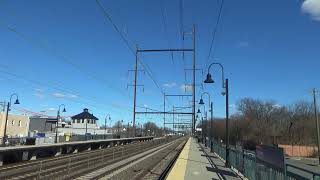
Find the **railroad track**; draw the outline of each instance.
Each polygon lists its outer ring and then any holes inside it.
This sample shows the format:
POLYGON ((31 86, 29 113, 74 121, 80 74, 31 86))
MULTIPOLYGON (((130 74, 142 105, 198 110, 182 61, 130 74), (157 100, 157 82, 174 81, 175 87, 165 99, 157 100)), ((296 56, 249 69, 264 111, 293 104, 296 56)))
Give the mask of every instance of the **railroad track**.
POLYGON ((173 156, 167 165, 166 167, 165 165, 164 171, 163 169, 160 175, 159 175, 157 179, 160 180, 165 180, 167 176, 170 172, 175 163, 184 147, 184 146, 186 142, 184 142, 182 146, 181 144, 180 146, 176 148, 177 153, 172 153, 173 156))
POLYGON ((188 139, 189 138, 185 138, 181 141, 175 146, 173 146, 161 154, 160 153, 156 156, 154 157, 153 161, 150 161, 152 165, 149 164, 149 167, 146 168, 145 171, 137 175, 134 179, 138 180, 139 179, 157 180, 161 180, 166 178, 168 174, 174 165, 180 154, 186 143, 188 139))
MULTIPOLYGON (((147 179, 151 180, 152 179, 158 179, 158 176, 148 177, 147 176, 150 172, 153 169, 165 158, 172 152, 178 153, 177 148, 179 149, 183 147, 186 142, 186 138, 180 138, 174 141, 157 147, 131 157, 123 160, 117 163, 110 165, 81 177, 77 180, 92 179, 113 179, 130 180, 147 179)), ((157 169, 161 171, 162 173, 162 169, 157 169)))
POLYGON ((147 141, 120 146, 97 150, 84 152, 70 155, 61 156, 53 158, 41 160, 32 161, 20 164, 13 165, 9 166, 4 166, 0 168, 0 179, 13 179, 11 180, 20 179, 69 179, 77 177, 81 175, 86 174, 100 168, 110 165, 134 155, 139 154, 150 149, 154 148, 174 140, 174 138, 163 138, 161 139, 156 139, 149 141, 147 141))

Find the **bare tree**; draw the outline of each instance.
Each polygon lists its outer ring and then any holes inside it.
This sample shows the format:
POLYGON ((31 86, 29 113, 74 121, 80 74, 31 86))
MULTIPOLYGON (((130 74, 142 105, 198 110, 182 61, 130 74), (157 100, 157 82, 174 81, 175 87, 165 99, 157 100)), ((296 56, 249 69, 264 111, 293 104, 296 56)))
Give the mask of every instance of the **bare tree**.
MULTIPOLYGON (((287 144, 312 144, 316 142, 316 135, 314 125, 312 110, 312 104, 309 102, 302 101, 286 106, 279 105, 271 100, 263 100, 247 98, 244 98, 237 103, 237 108, 238 112, 234 114, 230 117, 230 124, 229 128, 230 134, 230 142, 234 144, 240 141, 250 141, 260 145, 260 143, 267 144, 280 144, 278 143, 287 144)), ((213 121, 213 127, 212 131, 214 139, 220 139, 224 140, 225 136, 225 120, 223 119, 213 121)))

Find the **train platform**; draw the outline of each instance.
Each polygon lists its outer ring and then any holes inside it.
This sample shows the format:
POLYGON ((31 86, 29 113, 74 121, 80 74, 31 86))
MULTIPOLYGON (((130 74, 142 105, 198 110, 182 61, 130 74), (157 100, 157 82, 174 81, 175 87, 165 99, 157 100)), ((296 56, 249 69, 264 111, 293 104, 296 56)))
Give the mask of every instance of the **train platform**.
POLYGON ((215 154, 210 152, 210 150, 197 142, 197 139, 190 137, 171 170, 167 176, 166 180, 178 180, 182 179, 187 180, 219 180, 223 179, 232 180, 236 180, 241 179, 234 171, 229 168, 225 168, 223 163, 215 154))

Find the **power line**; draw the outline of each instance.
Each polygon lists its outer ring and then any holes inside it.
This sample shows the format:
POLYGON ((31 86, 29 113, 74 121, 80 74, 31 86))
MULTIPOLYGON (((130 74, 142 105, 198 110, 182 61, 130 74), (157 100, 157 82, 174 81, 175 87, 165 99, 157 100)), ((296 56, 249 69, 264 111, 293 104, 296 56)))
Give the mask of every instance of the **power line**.
POLYGON ((154 109, 142 106, 137 106, 135 107, 142 108, 148 110, 154 111, 157 112, 161 112, 161 111, 154 109))
MULTIPOLYGON (((184 17, 183 4, 183 0, 180 0, 179 3, 179 15, 180 29, 180 33, 182 37, 181 42, 182 40, 182 48, 184 48, 185 33, 184 30, 184 17)), ((185 83, 186 85, 187 81, 185 70, 186 68, 185 56, 185 52, 182 52, 182 57, 183 65, 184 69, 183 70, 184 76, 183 74, 185 83)))
POLYGON ((12 27, 8 26, 6 26, 7 29, 12 32, 19 36, 21 38, 28 42, 29 42, 34 45, 44 49, 50 52, 55 56, 59 58, 57 59, 71 66, 76 69, 83 74, 83 73, 87 75, 91 78, 99 82, 108 88, 112 90, 117 93, 121 94, 122 96, 126 96, 130 98, 131 98, 129 95, 124 93, 121 89, 118 89, 109 84, 110 83, 103 79, 100 79, 97 74, 91 72, 90 74, 88 71, 88 70, 83 68, 77 64, 73 63, 70 58, 69 58, 65 55, 60 53, 60 54, 55 52, 50 46, 39 41, 35 41, 35 40, 31 38, 12 27))
POLYGON ((179 3, 179 15, 180 29, 181 36, 183 36, 184 30, 183 31, 184 27, 183 20, 184 22, 183 17, 183 0, 180 0, 179 3))
MULTIPOLYGON (((160 6, 162 18, 162 22, 164 27, 164 31, 167 41, 169 48, 170 46, 171 48, 170 43, 168 32, 166 20, 166 15, 165 17, 166 11, 166 10, 164 6, 163 5, 162 0, 160 0, 160 6)), ((173 52, 171 52, 171 59, 174 64, 174 59, 173 52)))
POLYGON ((108 20, 112 25, 115 30, 116 30, 121 37, 121 38, 132 53, 135 55, 135 51, 132 47, 128 41, 123 35, 117 26, 113 21, 111 17, 104 7, 102 5, 99 0, 96 0, 96 2, 98 6, 101 10, 101 11, 108 20))
MULTIPOLYGON (((102 5, 99 0, 96 0, 96 2, 99 7, 103 13, 104 15, 112 25, 113 27, 117 32, 120 36, 123 41, 134 56, 136 56, 136 52, 135 51, 132 47, 129 42, 123 35, 117 26, 114 22, 109 14, 106 10, 102 5)), ((138 59, 139 63, 140 63, 147 73, 148 75, 156 86, 161 92, 163 95, 165 94, 163 90, 153 76, 149 67, 143 63, 141 59, 139 57, 138 59)))
MULTIPOLYGON (((41 86, 49 87, 58 91, 61 92, 69 94, 74 94, 78 96, 78 98, 91 101, 95 103, 95 104, 99 104, 105 107, 118 108, 111 105, 109 105, 103 104, 91 99, 85 98, 79 95, 79 93, 72 90, 68 90, 64 88, 58 86, 52 85, 48 83, 45 83, 38 81, 26 78, 26 77, 10 72, 3 70, 2 70, 0 66, 0 72, 4 74, 6 74, 17 79, 21 79, 30 83, 33 84, 41 86)), ((97 109, 104 109, 106 108, 101 108, 97 106, 92 104, 85 101, 78 100, 70 98, 69 98, 66 100, 73 101, 79 103, 81 103, 97 109)), ((125 111, 129 111, 128 109, 125 111)))
POLYGON ((221 0, 220 4, 219 13, 218 11, 218 16, 215 27, 214 27, 212 35, 212 39, 210 45, 209 53, 206 61, 206 67, 208 64, 208 62, 210 58, 211 54, 211 53, 213 46, 216 36, 217 31, 220 21, 222 13, 223 6, 224 4, 224 0, 221 0))

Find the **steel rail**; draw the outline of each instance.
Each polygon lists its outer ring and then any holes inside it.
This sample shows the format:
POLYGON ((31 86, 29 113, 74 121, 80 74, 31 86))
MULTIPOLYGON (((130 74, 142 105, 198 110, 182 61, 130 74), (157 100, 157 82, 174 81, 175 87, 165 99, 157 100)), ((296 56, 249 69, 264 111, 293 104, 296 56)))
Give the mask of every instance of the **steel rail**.
POLYGON ((155 147, 155 146, 168 141, 168 139, 155 139, 157 140, 146 141, 122 146, 118 146, 101 150, 89 151, 85 153, 73 154, 69 156, 59 157, 45 160, 41 160, 36 162, 29 163, 19 166, 13 166, 8 168, 4 168, 0 169, 1 173, 0 175, 0 179, 38 179, 46 179, 52 177, 58 177, 62 179, 69 179, 78 175, 103 166, 109 164, 111 164, 117 161, 132 155, 143 152, 148 149, 155 147))

